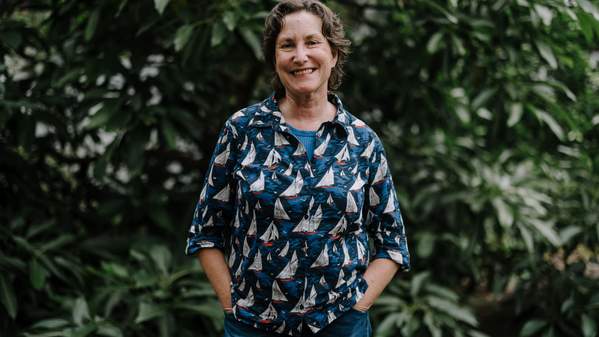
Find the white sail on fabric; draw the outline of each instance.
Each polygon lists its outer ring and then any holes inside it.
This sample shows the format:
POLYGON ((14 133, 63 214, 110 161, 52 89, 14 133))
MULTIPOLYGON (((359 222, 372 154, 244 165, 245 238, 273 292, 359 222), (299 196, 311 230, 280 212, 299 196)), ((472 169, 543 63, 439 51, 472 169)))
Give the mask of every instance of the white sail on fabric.
POLYGON ((279 279, 292 279, 294 276, 299 264, 297 253, 294 251, 292 256, 290 260, 280 273, 278 274, 276 278, 279 279))
POLYGON ((327 171, 320 181, 314 186, 317 187, 330 187, 334 185, 335 182, 333 169, 332 165, 327 171))
POLYGON ((247 166, 254 162, 256 156, 256 152, 255 147, 253 141, 250 145, 250 149, 249 151, 241 163, 242 166, 247 166))
POLYGON ((289 198, 297 196, 300 192, 303 186, 304 182, 303 178, 301 174, 300 170, 298 170, 297 173, 295 180, 291 183, 287 189, 280 194, 281 197, 284 197, 289 198))
POLYGON ((271 295, 272 301, 279 302, 288 301, 287 297, 284 294, 279 285, 277 280, 274 280, 273 282, 272 293, 272 297, 271 295))
POLYGON ((265 187, 265 178, 263 172, 261 171, 259 176, 257 180, 250 185, 250 191, 258 193, 263 191, 265 187))

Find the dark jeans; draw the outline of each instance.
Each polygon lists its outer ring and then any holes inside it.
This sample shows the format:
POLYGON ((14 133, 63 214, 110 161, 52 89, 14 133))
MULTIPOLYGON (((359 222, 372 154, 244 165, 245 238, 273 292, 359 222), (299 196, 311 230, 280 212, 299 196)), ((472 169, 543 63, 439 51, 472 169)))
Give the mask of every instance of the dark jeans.
MULTIPOLYGON (((330 324, 314 335, 308 328, 304 328, 302 336, 311 337, 371 337, 372 331, 368 313, 361 312, 354 309, 353 308, 336 319, 330 324)), ((286 335, 271 333, 261 330, 240 322, 235 319, 232 314, 225 315, 224 330, 224 337, 288 337, 291 335, 286 335)))

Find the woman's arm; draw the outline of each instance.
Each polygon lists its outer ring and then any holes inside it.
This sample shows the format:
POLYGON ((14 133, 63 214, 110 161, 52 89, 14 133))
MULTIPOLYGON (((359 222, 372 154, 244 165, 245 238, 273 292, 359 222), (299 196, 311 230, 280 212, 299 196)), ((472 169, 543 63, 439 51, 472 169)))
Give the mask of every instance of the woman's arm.
POLYGON ((231 293, 231 285, 230 287, 231 280, 230 273, 222 250, 215 248, 204 248, 199 251, 198 255, 198 259, 210 283, 213 288, 222 307, 225 312, 232 312, 231 293))
POLYGON ((395 262, 389 259, 375 259, 370 263, 363 276, 368 284, 368 288, 364 295, 353 307, 354 309, 365 312, 374 304, 374 302, 380 295, 388 284, 393 278, 399 267, 395 262))

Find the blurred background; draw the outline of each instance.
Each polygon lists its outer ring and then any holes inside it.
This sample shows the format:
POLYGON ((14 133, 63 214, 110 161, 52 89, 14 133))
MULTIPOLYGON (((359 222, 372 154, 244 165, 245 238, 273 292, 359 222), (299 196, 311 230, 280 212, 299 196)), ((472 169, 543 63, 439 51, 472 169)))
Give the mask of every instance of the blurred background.
MULTIPOLYGON (((57 0, 1 1, 0 9, 0 336, 48 337, 123 336, 221 336, 223 314, 197 261, 183 255, 186 235, 216 137, 226 118, 238 109, 269 96, 271 73, 263 62, 260 44, 264 18, 274 1, 109 0, 97 1, 57 0)), ((413 260, 413 271, 398 275, 370 312, 376 336, 426 337, 597 336, 599 311, 599 5, 595 0, 341 0, 325 2, 341 15, 353 46, 340 94, 350 111, 367 122, 384 140, 400 198, 413 260)))

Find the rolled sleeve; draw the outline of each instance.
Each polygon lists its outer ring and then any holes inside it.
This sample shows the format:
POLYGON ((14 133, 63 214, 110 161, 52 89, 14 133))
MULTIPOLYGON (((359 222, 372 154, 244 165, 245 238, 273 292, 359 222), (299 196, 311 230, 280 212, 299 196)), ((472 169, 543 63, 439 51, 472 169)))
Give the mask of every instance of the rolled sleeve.
POLYGON ((213 247, 224 249, 225 243, 224 234, 233 217, 236 186, 232 174, 235 162, 236 146, 236 133, 234 128, 228 120, 224 127, 221 131, 210 162, 204 181, 203 188, 195 208, 192 223, 188 232, 187 242, 185 251, 185 255, 195 255, 200 249, 213 247))
POLYGON ((375 252, 372 259, 384 258, 393 260, 400 266, 400 270, 405 271, 410 270, 410 258, 405 230, 399 203, 391 174, 387 162, 385 151, 379 139, 374 139, 375 144, 369 167, 370 172, 367 187, 367 204, 369 209, 367 220, 367 227, 374 239, 375 252))

